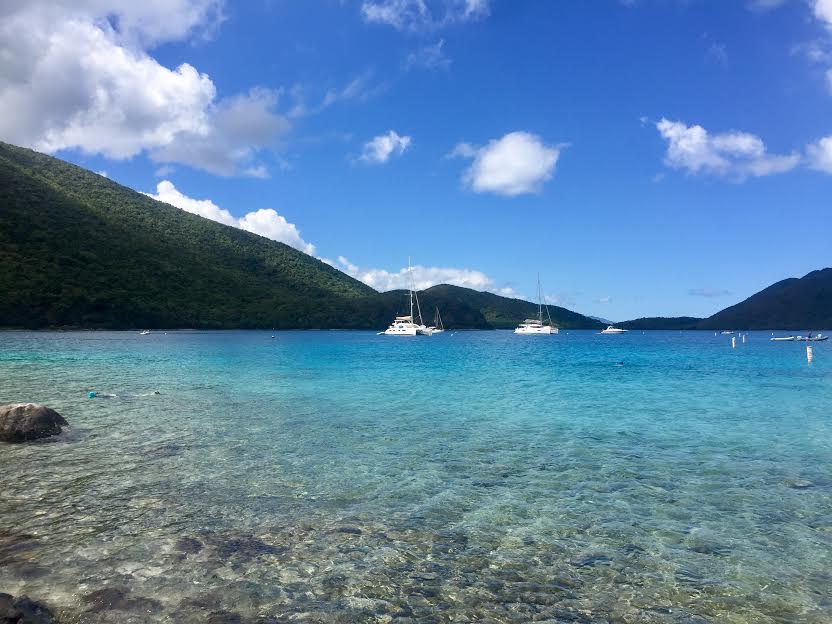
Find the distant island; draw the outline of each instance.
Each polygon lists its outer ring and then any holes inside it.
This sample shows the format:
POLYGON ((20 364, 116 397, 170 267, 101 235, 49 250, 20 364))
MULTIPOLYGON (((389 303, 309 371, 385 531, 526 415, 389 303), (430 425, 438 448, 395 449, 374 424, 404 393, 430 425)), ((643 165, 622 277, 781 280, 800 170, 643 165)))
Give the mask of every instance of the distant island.
MULTIPOLYGON (((376 329, 385 327, 396 313, 408 308, 405 291, 379 292, 323 262, 282 243, 206 219, 158 201, 73 164, 0 141, 0 328, 97 328, 101 329, 180 328, 376 329)), ((803 329, 832 327, 832 269, 827 268, 798 279, 784 280, 705 320, 691 317, 638 319, 617 324, 626 329, 803 329)), ((537 304, 442 283, 418 293, 426 321, 438 306, 446 325, 458 329, 508 329, 537 314, 537 304)), ((548 306, 554 324, 565 329, 600 329, 604 322, 557 306, 548 306)))

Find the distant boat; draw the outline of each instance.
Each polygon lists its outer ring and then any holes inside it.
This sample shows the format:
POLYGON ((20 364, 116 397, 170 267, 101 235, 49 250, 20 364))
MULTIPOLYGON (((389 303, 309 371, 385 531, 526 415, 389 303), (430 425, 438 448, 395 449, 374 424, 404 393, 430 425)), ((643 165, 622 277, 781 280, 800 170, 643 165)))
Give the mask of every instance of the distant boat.
POLYGON ((812 335, 811 331, 807 336, 803 336, 799 335, 795 338, 798 341, 824 341, 828 339, 828 336, 824 336, 823 334, 812 335))
POLYGON ((734 331, 732 330, 725 330, 720 333, 723 335, 730 335, 734 334, 734 331))
POLYGON ((140 333, 140 335, 147 335, 151 333, 151 331, 149 330, 142 330, 140 333))
POLYGON ((770 341, 795 341, 797 337, 793 336, 788 336, 786 337, 774 337, 770 338, 770 341))
POLYGON ((431 334, 436 334, 445 332, 444 328, 439 311, 438 306, 435 309, 435 315, 434 322, 433 326, 426 328, 431 330, 431 334))
POLYGON ((553 325, 547 304, 545 307, 548 319, 548 326, 543 323, 542 313, 544 306, 543 301, 542 290, 539 275, 537 287, 538 289, 539 311, 537 319, 525 319, 514 331, 515 334, 531 335, 554 335, 559 333, 559 329, 553 325))
POLYGON ((625 333, 629 330, 614 327, 613 325, 610 325, 599 333, 604 334, 620 334, 625 333))

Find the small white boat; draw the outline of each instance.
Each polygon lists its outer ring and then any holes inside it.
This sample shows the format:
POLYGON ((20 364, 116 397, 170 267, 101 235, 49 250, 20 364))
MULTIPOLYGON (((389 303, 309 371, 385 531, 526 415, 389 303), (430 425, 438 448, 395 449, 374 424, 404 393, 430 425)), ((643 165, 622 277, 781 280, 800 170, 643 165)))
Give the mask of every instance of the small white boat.
POLYGON ((549 314, 548 305, 545 306, 548 319, 548 325, 543 323, 542 312, 544 307, 543 302, 542 289, 539 276, 538 274, 538 288, 539 310, 538 319, 525 319, 514 331, 515 334, 528 335, 554 335, 559 333, 559 328, 555 327, 549 314))
POLYGON ((149 330, 142 330, 140 333, 140 335, 147 335, 151 333, 151 331, 149 330))
POLYGON ((629 330, 614 327, 612 324, 605 329, 600 332, 602 334, 622 334, 627 332, 629 330))
POLYGON ((774 337, 770 338, 770 341, 774 341, 778 342, 783 341, 795 341, 797 337, 793 336, 789 336, 785 337, 774 337))
POLYGON ((723 335, 730 335, 734 334, 734 331, 732 330, 725 330, 720 333, 723 335))
POLYGON ((824 336, 823 334, 812 335, 810 332, 807 336, 803 336, 799 335, 795 338, 798 341, 824 341, 828 339, 828 336, 824 336))
POLYGON ((439 312, 438 305, 435 309, 435 313, 434 324, 426 329, 431 330, 431 335, 434 334, 444 333, 444 327, 439 312))

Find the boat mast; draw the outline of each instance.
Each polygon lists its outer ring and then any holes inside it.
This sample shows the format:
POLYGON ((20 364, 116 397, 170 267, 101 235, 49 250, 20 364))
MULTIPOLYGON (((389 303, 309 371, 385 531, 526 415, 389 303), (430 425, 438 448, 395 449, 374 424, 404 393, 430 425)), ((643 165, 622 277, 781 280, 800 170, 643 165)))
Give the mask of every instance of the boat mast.
POLYGON ((408 273, 409 277, 410 303, 410 312, 411 322, 414 322, 413 311, 413 282, 412 277, 411 260, 408 256, 408 273))
POLYGON ((539 274, 538 272, 537 281, 538 294, 539 304, 539 320, 542 325, 542 296, 540 280, 539 274))

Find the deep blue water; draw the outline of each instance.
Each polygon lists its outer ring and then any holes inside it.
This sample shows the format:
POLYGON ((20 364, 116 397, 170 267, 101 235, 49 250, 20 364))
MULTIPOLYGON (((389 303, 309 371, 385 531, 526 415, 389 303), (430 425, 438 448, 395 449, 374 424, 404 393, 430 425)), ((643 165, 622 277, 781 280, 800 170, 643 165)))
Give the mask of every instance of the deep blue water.
POLYGON ((761 622, 832 622, 832 343, 814 343, 815 362, 807 364, 804 343, 770 343, 770 332, 752 332, 732 350, 729 337, 706 332, 633 332, 620 336, 571 331, 553 337, 517 336, 509 332, 459 332, 411 339, 378 336, 370 332, 268 332, 153 332, 0 333, 0 403, 31 401, 53 406, 72 424, 55 442, 0 447, 0 591, 41 598, 72 622, 206 621, 210 613, 236 612, 246 621, 394 621, 761 622), (112 611, 84 596, 103 588, 117 589, 126 596, 112 611), (88 390, 116 396, 88 399, 88 390))

